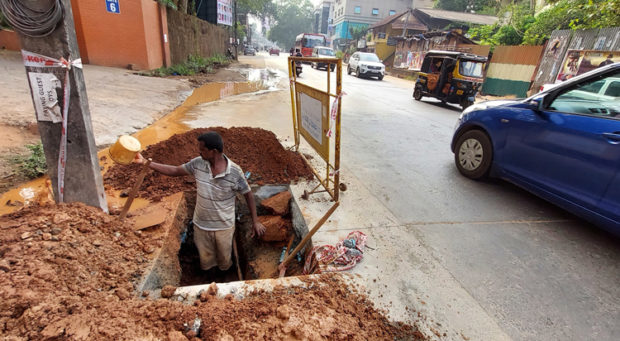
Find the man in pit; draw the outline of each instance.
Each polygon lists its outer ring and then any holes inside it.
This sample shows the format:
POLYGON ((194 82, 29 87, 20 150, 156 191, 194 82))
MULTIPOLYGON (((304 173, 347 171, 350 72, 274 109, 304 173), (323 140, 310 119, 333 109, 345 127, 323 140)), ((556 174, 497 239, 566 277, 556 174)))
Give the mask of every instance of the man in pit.
MULTIPOLYGON (((232 264, 232 245, 235 227, 235 203, 236 193, 240 193, 244 196, 250 211, 253 223, 252 230, 252 235, 259 237, 265 232, 265 227, 258 221, 254 197, 240 167, 223 154, 223 139, 217 132, 207 132, 198 137, 199 156, 182 165, 176 166, 151 162, 149 168, 169 176, 179 176, 192 175, 196 179, 197 193, 196 205, 193 217, 193 225, 194 241, 199 253, 201 269, 206 271, 216 266, 223 271, 228 270, 232 264)), ((133 162, 140 164, 145 164, 147 160, 138 152, 133 162)))

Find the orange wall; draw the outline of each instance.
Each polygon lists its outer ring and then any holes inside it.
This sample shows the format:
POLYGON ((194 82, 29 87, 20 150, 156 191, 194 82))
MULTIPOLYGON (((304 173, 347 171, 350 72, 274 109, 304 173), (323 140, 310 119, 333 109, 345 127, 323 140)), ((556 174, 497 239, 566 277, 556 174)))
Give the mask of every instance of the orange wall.
POLYGON ((126 67, 132 63, 136 69, 154 69, 163 65, 163 55, 158 3, 151 0, 119 0, 120 15, 107 12, 105 0, 72 0, 73 13, 81 56, 91 64, 107 66, 126 67))
POLYGON ((13 31, 5 30, 0 29, 0 49, 5 49, 15 51, 21 51, 21 45, 17 33, 13 31))

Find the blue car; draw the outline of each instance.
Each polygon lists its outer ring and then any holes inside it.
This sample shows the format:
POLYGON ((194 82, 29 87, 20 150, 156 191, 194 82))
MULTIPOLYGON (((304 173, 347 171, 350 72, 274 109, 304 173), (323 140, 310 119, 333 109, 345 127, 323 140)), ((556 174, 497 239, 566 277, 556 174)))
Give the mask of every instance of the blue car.
POLYGON ((489 176, 505 179, 615 234, 620 236, 620 63, 614 63, 594 70, 566 81, 550 89, 523 100, 491 101, 469 106, 459 117, 451 144, 456 166, 461 174, 472 179, 480 179, 489 176))

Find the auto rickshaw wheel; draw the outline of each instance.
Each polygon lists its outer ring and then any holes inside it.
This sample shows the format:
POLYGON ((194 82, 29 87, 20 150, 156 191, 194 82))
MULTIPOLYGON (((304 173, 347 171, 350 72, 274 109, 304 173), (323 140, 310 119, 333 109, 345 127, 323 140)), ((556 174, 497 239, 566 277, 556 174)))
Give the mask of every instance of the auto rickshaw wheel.
POLYGON ((420 101, 422 97, 422 93, 421 88, 420 86, 415 86, 413 94, 414 99, 418 101, 420 101))
POLYGON ((460 106, 461 106, 464 111, 465 109, 473 104, 473 102, 467 99, 463 98, 460 102, 460 106))

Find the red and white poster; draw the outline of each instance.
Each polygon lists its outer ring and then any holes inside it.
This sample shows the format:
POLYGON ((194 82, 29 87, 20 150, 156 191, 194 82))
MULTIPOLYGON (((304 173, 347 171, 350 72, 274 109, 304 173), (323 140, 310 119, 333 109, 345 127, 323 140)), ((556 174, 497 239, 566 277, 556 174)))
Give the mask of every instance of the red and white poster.
POLYGON ((232 0, 217 0, 217 24, 221 24, 231 26, 233 25, 233 15, 232 0))

